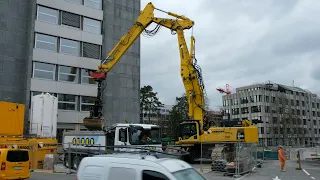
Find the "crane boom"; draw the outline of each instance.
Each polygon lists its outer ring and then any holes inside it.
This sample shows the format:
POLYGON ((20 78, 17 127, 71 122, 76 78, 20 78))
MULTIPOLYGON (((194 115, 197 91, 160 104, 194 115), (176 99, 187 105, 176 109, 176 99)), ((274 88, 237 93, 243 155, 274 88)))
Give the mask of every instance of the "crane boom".
POLYGON ((188 98, 189 108, 189 118, 198 121, 203 125, 204 110, 203 112, 204 107, 203 86, 202 80, 199 80, 199 75, 201 76, 199 69, 193 61, 194 53, 194 43, 195 39, 192 35, 191 42, 190 54, 184 36, 184 30, 192 28, 195 22, 188 18, 171 12, 168 12, 155 8, 151 2, 146 5, 146 6, 140 13, 140 15, 127 34, 123 36, 120 40, 101 63, 98 67, 98 70, 94 72, 90 72, 90 76, 98 82, 98 86, 97 101, 90 112, 90 116, 84 119, 84 124, 88 129, 95 130, 101 130, 103 121, 102 116, 101 83, 106 79, 106 75, 117 63, 123 55, 140 35, 151 23, 155 23, 159 26, 165 27, 177 34, 178 40, 178 46, 180 54, 181 64, 181 75, 188 98), (176 17, 174 19, 154 17, 154 10, 158 10, 166 13, 171 16, 176 17))

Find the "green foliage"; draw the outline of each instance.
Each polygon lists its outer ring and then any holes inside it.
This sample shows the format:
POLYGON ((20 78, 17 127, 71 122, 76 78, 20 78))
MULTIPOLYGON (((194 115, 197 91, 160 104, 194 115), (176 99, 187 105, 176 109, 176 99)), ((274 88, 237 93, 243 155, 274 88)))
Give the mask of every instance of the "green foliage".
POLYGON ((145 113, 148 114, 149 123, 151 120, 151 116, 153 115, 160 114, 160 107, 163 107, 163 104, 160 102, 158 97, 157 96, 158 93, 153 91, 153 88, 149 85, 147 86, 145 86, 140 89, 140 109, 141 113, 145 113))
POLYGON ((170 137, 174 139, 177 139, 179 134, 179 125, 181 121, 181 120, 188 119, 188 103, 186 94, 185 93, 180 97, 176 97, 176 101, 174 106, 173 106, 171 111, 169 112, 170 116, 170 125, 171 132, 170 137))
MULTIPOLYGON (((171 135, 172 138, 177 139, 179 130, 179 125, 182 120, 189 119, 188 114, 189 108, 187 95, 184 92, 181 97, 176 97, 176 102, 171 111, 170 110, 171 125, 172 127, 171 128, 173 133, 171 135)), ((209 125, 208 120, 209 120, 211 116, 205 112, 205 116, 203 120, 205 130, 208 129, 209 125)), ((205 96, 205 110, 208 111, 209 109, 209 100, 207 96, 205 96)))

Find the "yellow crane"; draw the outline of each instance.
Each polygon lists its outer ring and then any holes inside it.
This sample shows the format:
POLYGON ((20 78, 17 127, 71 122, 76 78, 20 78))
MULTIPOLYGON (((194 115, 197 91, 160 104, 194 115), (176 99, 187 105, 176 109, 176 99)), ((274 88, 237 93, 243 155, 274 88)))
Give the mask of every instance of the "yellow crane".
POLYGON ((180 135, 178 144, 187 146, 192 159, 196 158, 200 156, 200 144, 210 144, 218 142, 229 142, 233 143, 238 142, 258 142, 258 128, 254 126, 248 121, 243 121, 243 127, 211 127, 205 132, 203 128, 205 113, 204 90, 204 85, 200 67, 197 65, 195 57, 195 38, 191 36, 191 42, 190 53, 187 46, 184 35, 184 30, 192 28, 195 22, 186 17, 170 12, 168 12, 155 8, 150 1, 140 13, 140 15, 127 34, 123 36, 120 40, 98 67, 98 70, 94 72, 90 72, 90 76, 98 82, 98 86, 97 99, 91 111, 89 117, 84 118, 83 122, 85 127, 90 130, 102 130, 104 120, 102 116, 101 84, 106 78, 107 73, 112 69, 122 56, 139 36, 143 32, 153 35, 159 30, 160 26, 165 27, 171 30, 173 34, 177 34, 178 40, 178 46, 180 54, 180 73, 188 99, 189 119, 183 120, 180 126, 180 135), (174 19, 154 17, 154 10, 158 10, 174 17, 174 19), (152 22, 157 24, 156 28, 152 31, 146 29, 152 22))

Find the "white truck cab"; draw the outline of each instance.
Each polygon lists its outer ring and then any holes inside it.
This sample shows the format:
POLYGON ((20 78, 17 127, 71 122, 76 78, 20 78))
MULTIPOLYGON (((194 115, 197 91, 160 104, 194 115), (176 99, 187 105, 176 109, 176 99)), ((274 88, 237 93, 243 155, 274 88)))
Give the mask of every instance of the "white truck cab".
POLYGON ((187 163, 183 161, 178 159, 164 158, 157 158, 156 156, 139 154, 121 153, 122 154, 98 155, 96 156, 83 158, 79 166, 77 173, 77 180, 135 180, 206 180, 202 175, 195 170, 192 166, 187 163))

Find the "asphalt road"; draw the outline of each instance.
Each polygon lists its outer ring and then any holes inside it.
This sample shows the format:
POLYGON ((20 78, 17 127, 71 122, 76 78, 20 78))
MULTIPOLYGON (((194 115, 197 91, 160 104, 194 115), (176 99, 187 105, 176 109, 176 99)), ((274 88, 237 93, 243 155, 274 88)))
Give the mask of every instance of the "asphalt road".
POLYGON ((30 179, 27 180, 75 180, 76 178, 74 174, 69 175, 61 174, 55 174, 39 173, 32 173, 30 179))
POLYGON ((262 166, 262 168, 256 168, 253 173, 251 173, 239 178, 236 179, 239 180, 257 180, 255 179, 264 180, 316 180, 316 179, 320 180, 320 164, 316 164, 308 162, 303 162, 301 168, 302 166, 302 170, 297 170, 295 169, 299 166, 298 165, 296 161, 287 161, 286 164, 286 172, 281 172, 280 169, 280 164, 278 160, 274 160, 276 161, 265 161, 265 162, 262 166))
MULTIPOLYGON (((275 160, 276 161, 265 161, 262 166, 262 168, 255 168, 253 173, 248 174, 241 177, 235 178, 225 176, 221 173, 217 172, 212 172, 210 169, 210 164, 199 165, 193 165, 194 168, 200 172, 202 168, 202 174, 209 180, 233 180, 231 179, 238 180, 320 180, 320 162, 302 162, 302 170, 297 170, 294 168, 298 167, 296 161, 286 161, 286 172, 280 172, 279 161, 275 160), (278 177, 278 179, 275 178, 278 177)), ((30 180, 75 180, 75 174, 68 175, 62 174, 54 174, 36 173, 32 173, 30 180)))

